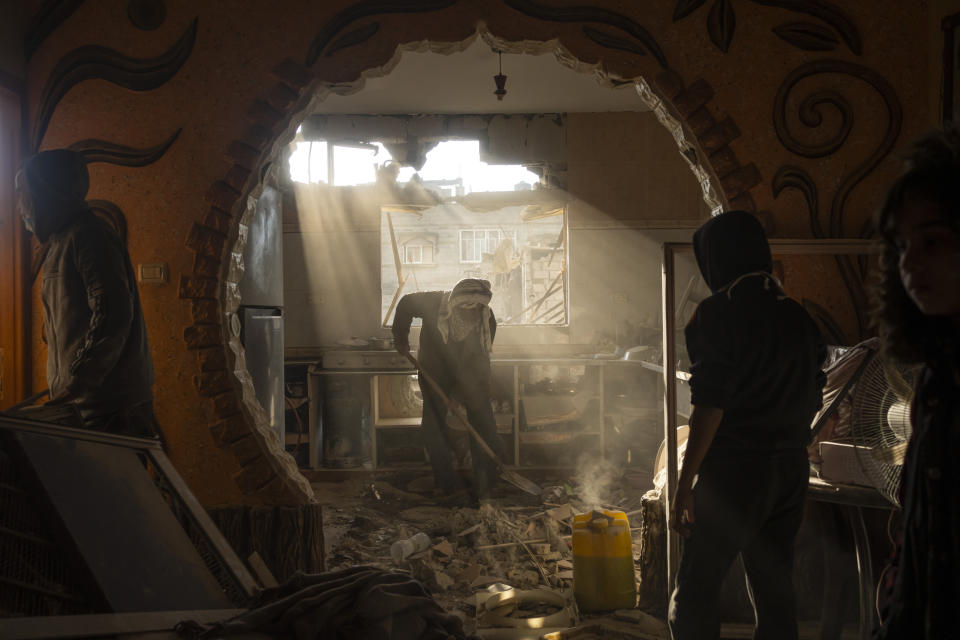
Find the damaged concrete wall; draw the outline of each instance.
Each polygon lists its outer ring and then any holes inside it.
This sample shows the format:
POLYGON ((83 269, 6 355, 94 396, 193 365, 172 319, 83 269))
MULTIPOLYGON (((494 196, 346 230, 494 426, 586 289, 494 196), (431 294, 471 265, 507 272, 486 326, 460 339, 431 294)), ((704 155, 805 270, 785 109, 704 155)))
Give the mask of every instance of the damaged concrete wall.
MULTIPOLYGON (((568 114, 562 148, 556 149, 558 137, 553 118, 545 118, 534 131, 527 127, 538 119, 493 117, 487 138, 491 155, 502 162, 545 163, 566 167, 567 190, 557 195, 568 201, 570 326, 565 328, 500 326, 496 347, 515 351, 534 344, 574 344, 587 351, 601 339, 614 340, 629 325, 656 329, 660 308, 660 252, 655 229, 691 230, 710 215, 698 184, 678 151, 675 141, 650 111, 622 113, 568 114)), ((329 188, 324 186, 296 184, 297 212, 285 212, 285 299, 302 301, 287 308, 286 346, 301 355, 317 354, 317 347, 333 345, 340 338, 381 334, 380 279, 381 262, 378 187, 329 188)))

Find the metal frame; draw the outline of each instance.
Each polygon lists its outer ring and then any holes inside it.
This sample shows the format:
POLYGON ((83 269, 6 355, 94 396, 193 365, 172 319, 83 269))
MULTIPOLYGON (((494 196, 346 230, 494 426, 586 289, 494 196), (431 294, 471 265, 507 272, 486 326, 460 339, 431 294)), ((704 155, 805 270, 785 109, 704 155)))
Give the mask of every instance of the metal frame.
MULTIPOLYGON (((260 589, 258 584, 206 512, 172 464, 157 440, 117 435, 57 425, 28 419, 3 415, 0 419, 0 429, 4 429, 93 442, 136 450, 146 457, 155 470, 175 493, 206 543, 248 599, 260 589)), ((186 612, 155 612, 10 618, 0 620, 0 637, 13 632, 10 637, 27 638, 82 637, 112 633, 128 633, 170 630, 177 622, 187 619, 199 621, 215 621, 234 615, 241 610, 203 610, 186 612)))
POLYGON ((218 610, 196 610, 59 616, 53 617, 0 619, 0 635, 5 638, 16 638, 20 640, 32 640, 111 637, 132 634, 141 634, 159 632, 171 632, 178 623, 189 620, 201 624, 210 624, 234 617, 247 611, 244 609, 222 609, 218 610))
MULTIPOLYGON (((667 551, 667 597, 672 593, 679 561, 679 535, 670 528, 670 505, 676 492, 678 483, 676 417, 676 357, 675 258, 677 254, 687 254, 693 251, 693 243, 663 243, 662 268, 662 337, 664 392, 664 439, 666 443, 666 478, 665 491, 666 511, 665 516, 667 551)), ((855 239, 769 239, 772 255, 863 255, 880 253, 881 247, 876 241, 855 239)), ((858 545, 857 553, 860 558, 862 549, 858 545)), ((861 621, 863 618, 863 603, 861 603, 861 621)), ((861 573, 861 585, 865 577, 861 573)), ((861 598, 865 596, 861 586, 861 598)))

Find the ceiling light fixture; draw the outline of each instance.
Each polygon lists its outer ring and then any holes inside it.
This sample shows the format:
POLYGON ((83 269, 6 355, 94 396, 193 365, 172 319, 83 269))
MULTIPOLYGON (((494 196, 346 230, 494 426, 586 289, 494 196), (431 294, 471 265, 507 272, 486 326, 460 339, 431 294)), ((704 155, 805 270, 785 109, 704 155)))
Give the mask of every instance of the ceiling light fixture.
POLYGON ((495 50, 499 57, 499 73, 493 77, 496 85, 496 89, 494 93, 499 101, 502 101, 507 92, 505 88, 507 77, 502 72, 502 50, 495 50))

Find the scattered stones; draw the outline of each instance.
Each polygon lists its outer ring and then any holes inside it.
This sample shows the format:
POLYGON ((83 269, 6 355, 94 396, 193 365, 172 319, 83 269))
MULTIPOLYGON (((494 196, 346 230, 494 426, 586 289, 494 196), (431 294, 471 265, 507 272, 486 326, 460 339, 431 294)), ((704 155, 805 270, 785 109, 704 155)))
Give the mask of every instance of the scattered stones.
MULTIPOLYGON (((631 520, 635 528, 639 526, 640 494, 628 488, 617 487, 603 497, 611 503, 589 504, 578 499, 575 486, 560 485, 538 504, 512 496, 485 501, 479 508, 446 508, 410 491, 426 490, 431 482, 404 481, 402 491, 378 476, 375 484, 365 481, 354 496, 355 504, 338 498, 329 521, 342 528, 343 534, 328 552, 328 570, 363 564, 408 571, 431 590, 436 600, 448 611, 464 611, 467 623, 473 620, 476 591, 499 582, 520 589, 542 588, 566 591, 572 588, 573 564, 570 544, 574 514, 618 504, 624 512, 636 511, 631 520), (422 531, 430 537, 430 546, 394 565, 389 550, 394 542, 408 538, 422 531)), ((639 547, 639 528, 635 534, 635 552, 639 547)))

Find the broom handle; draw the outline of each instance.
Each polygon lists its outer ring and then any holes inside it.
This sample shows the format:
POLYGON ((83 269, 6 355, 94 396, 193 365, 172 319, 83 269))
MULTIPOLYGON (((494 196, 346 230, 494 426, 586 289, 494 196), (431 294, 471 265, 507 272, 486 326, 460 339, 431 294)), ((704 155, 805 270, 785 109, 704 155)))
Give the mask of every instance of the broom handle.
POLYGON ((427 381, 429 385, 442 399, 447 407, 459 421, 463 424, 478 443, 491 459, 500 464, 499 459, 490 447, 469 422, 465 415, 461 415, 462 409, 453 409, 449 398, 443 391, 439 384, 421 367, 419 362, 410 352, 404 354, 417 370, 420 375, 427 381))

